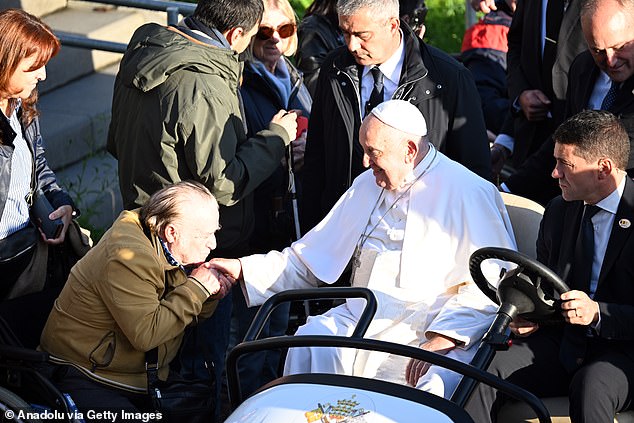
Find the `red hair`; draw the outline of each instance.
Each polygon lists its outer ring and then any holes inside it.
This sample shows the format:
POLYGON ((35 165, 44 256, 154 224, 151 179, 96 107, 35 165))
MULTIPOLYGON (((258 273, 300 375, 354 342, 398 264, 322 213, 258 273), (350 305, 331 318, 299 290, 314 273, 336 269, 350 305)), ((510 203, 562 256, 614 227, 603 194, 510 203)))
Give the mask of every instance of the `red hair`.
MULTIPOLYGON (((45 65, 53 57, 57 54, 60 48, 60 43, 49 26, 36 17, 20 9, 7 9, 0 12, 0 99, 8 98, 11 109, 15 108, 18 100, 9 98, 13 93, 8 92, 9 81, 17 69, 21 61, 35 55, 36 59, 31 70, 37 69, 45 65)), ((37 90, 34 90, 28 99, 23 100, 22 124, 27 126, 37 114, 35 106, 37 99, 37 90)))

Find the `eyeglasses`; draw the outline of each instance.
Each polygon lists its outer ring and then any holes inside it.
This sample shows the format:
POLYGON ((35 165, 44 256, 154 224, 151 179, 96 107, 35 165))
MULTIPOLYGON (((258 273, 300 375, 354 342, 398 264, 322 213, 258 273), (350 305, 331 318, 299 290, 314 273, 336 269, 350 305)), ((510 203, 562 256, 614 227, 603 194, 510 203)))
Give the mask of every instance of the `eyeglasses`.
POLYGON ((273 37, 274 33, 277 32, 280 38, 284 39, 290 37, 295 34, 296 28, 295 24, 289 23, 275 28, 268 26, 260 26, 255 36, 261 40, 267 40, 273 37))

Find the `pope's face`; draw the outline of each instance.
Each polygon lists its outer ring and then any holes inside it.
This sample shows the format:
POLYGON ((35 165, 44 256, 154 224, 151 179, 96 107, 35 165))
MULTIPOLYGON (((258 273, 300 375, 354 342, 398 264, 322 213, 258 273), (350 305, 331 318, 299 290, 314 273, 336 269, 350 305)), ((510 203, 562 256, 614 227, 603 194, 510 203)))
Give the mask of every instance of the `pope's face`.
POLYGON ((402 133, 387 126, 374 116, 370 115, 364 121, 360 129, 360 142, 364 150, 363 165, 372 169, 377 185, 388 190, 395 190, 402 186, 406 178, 413 170, 414 166, 412 160, 408 160, 408 145, 402 133))
POLYGON ((339 25, 343 33, 346 45, 358 64, 365 66, 378 65, 384 62, 392 56, 398 47, 400 42, 399 20, 395 17, 385 20, 376 18, 370 9, 363 8, 354 15, 350 16, 339 15, 339 25))

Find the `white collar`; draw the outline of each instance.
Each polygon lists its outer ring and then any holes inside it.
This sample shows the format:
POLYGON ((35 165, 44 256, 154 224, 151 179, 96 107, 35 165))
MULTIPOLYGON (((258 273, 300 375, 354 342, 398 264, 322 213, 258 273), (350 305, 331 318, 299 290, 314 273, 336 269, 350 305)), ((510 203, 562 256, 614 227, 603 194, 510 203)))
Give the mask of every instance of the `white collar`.
MULTIPOLYGON (((616 214, 621 199, 623 194, 626 181, 627 175, 625 175, 615 190, 605 198, 595 204, 601 209, 607 211, 613 214, 616 214)), ((584 205, 588 203, 584 203, 584 205)))

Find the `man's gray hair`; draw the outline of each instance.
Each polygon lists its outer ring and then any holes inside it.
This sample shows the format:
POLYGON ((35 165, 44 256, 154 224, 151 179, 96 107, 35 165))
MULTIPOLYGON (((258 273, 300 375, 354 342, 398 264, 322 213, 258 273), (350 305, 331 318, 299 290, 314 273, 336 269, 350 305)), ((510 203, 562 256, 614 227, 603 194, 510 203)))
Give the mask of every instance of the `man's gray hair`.
POLYGON ((337 11, 339 16, 352 16, 356 14, 361 10, 366 8, 372 10, 374 16, 379 17, 383 17, 386 19, 394 17, 399 18, 399 0, 338 0, 337 5, 337 11))
POLYGON ((182 203, 186 200, 198 197, 209 197, 209 199, 215 200, 209 189, 200 183, 195 181, 181 181, 166 187, 154 193, 140 209, 140 219, 153 234, 161 234, 167 225, 176 221, 182 217, 182 203))

